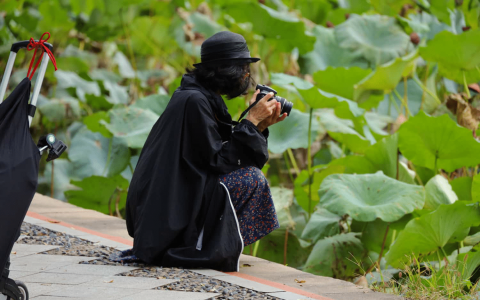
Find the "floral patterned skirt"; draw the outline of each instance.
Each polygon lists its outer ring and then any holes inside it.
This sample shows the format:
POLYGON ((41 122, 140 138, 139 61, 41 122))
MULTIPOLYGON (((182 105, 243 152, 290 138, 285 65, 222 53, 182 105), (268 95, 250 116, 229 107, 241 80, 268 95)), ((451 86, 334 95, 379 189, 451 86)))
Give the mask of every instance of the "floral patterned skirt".
POLYGON ((228 189, 232 203, 236 211, 241 233, 245 246, 249 245, 253 243, 274 230, 280 228, 268 182, 261 170, 255 167, 246 167, 219 177, 219 179, 228 189))

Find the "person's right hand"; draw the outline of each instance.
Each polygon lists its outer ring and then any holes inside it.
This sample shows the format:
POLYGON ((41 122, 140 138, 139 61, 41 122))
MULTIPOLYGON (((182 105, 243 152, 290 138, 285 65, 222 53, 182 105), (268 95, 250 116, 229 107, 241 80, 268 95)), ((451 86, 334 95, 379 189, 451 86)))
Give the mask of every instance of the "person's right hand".
MULTIPOLYGON (((271 92, 265 96, 261 99, 259 101, 255 106, 251 108, 246 119, 253 123, 256 126, 261 122, 272 115, 276 110, 277 101, 275 99, 268 101, 270 99, 275 95, 271 92)), ((258 94, 261 90, 257 90, 250 101, 250 105, 254 103, 258 94)))

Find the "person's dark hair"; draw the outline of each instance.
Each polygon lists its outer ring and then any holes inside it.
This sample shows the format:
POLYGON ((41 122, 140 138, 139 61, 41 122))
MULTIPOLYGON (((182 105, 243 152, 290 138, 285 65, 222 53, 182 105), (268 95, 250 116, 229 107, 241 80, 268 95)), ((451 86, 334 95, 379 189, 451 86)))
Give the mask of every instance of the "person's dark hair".
POLYGON ((186 70, 188 74, 193 74, 199 83, 206 88, 224 95, 229 99, 239 96, 246 93, 250 85, 255 87, 256 85, 250 74, 250 68, 249 63, 245 63, 241 64, 225 64, 209 66, 210 65, 203 65, 192 68, 187 68, 186 70))

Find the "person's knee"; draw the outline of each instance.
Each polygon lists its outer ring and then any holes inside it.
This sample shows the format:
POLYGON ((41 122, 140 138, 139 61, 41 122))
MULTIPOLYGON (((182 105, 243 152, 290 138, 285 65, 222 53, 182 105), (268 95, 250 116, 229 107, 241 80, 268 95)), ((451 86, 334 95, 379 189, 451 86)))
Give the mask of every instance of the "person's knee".
POLYGON ((253 167, 252 174, 254 176, 255 180, 257 183, 258 188, 261 190, 269 188, 268 180, 260 169, 256 167, 253 167))

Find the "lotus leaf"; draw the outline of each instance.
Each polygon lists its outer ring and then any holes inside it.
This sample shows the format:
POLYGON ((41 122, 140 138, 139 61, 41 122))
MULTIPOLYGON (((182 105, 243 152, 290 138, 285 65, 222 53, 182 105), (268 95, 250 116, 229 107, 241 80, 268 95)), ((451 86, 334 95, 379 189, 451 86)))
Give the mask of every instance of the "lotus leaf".
POLYGON ((361 16, 355 15, 351 15, 349 19, 335 28, 335 36, 340 46, 366 59, 371 65, 375 66, 384 64, 392 60, 403 56, 413 51, 413 46, 408 35, 396 23, 395 19, 386 16, 376 15, 365 15, 361 16))
POLYGON ((371 73, 360 82, 354 86, 354 99, 361 107, 368 106, 365 108, 374 107, 384 98, 376 96, 373 100, 378 101, 376 103, 369 99, 372 95, 383 95, 383 93, 391 92, 398 84, 401 78, 408 75, 409 70, 411 70, 418 52, 413 52, 404 57, 400 57, 386 64, 377 67, 375 71, 371 73))
POLYGON ((415 117, 411 118, 405 123, 401 127, 399 131, 399 146, 400 150, 404 156, 416 165, 425 167, 432 170, 441 169, 451 172, 464 166, 473 166, 480 163, 480 143, 473 138, 471 131, 458 125, 446 114, 438 117, 432 117, 420 111, 415 117))
POLYGON ((359 266, 354 263, 355 260, 362 261, 366 256, 366 252, 361 242, 358 238, 359 233, 349 233, 345 234, 340 234, 320 240, 316 243, 305 265, 304 270, 310 273, 337 278, 350 279, 357 276, 360 272, 359 266))
POLYGON ((455 8, 455 1, 453 0, 429 0, 430 6, 429 8, 432 13, 441 21, 445 23, 450 25, 451 20, 450 19, 450 12, 454 10, 455 8))
POLYGON ((119 72, 123 78, 134 78, 136 75, 134 70, 128 59, 123 52, 119 51, 117 51, 114 56, 113 58, 114 62, 118 65, 119 72))
POLYGON ((258 34, 263 36, 275 44, 277 50, 282 51, 289 52, 297 47, 301 55, 312 50, 315 42, 315 37, 306 33, 306 29, 304 23, 295 17, 275 10, 262 4, 254 2, 250 3, 244 3, 235 3, 225 6, 226 13, 233 17, 238 22, 248 22, 252 23, 254 31, 258 34), (245 12, 249 12, 247 15, 245 12))
POLYGON ((57 88, 61 89, 74 88, 76 89, 76 95, 80 100, 85 101, 85 94, 92 94, 96 96, 100 96, 101 92, 99 87, 97 83, 95 82, 88 81, 82 78, 75 73, 67 71, 58 70, 55 72, 55 76, 58 82, 57 88))
POLYGON ((473 177, 471 187, 471 192, 472 200, 475 201, 480 201, 480 174, 477 174, 473 177))
MULTIPOLYGON (((107 214, 109 213, 109 203, 111 208, 114 212, 114 205, 110 203, 110 199, 118 187, 118 189, 126 190, 128 187, 128 181, 119 175, 116 176, 109 178, 98 176, 87 177, 81 181, 72 181, 72 184, 80 188, 80 190, 70 190, 65 192, 68 202, 74 205, 85 208, 97 210, 98 211, 107 214)), ((126 193, 122 193, 119 203, 119 209, 121 209, 125 206, 126 200, 126 193)), ((116 203, 113 200, 112 203, 116 203)))
POLYGON ((313 74, 313 78, 315 81, 315 85, 325 92, 331 93, 342 97, 348 99, 354 99, 354 85, 361 81, 364 78, 371 72, 371 70, 359 68, 360 67, 342 68, 335 68, 329 67, 324 70, 319 70, 313 74))
POLYGON ((325 209, 319 208, 313 213, 302 234, 302 239, 312 240, 312 243, 316 243, 317 241, 326 237, 330 237, 340 233, 340 227, 339 222, 341 219, 341 217, 325 209))
POLYGON ((319 122, 326 130, 331 137, 337 141, 343 144, 352 151, 356 153, 363 153, 372 143, 353 129, 353 121, 345 119, 341 119, 336 116, 330 111, 319 111, 315 113, 319 116, 319 122))
POLYGON ((170 96, 166 95, 153 94, 143 98, 141 98, 135 101, 136 102, 129 107, 135 107, 144 109, 148 109, 154 113, 158 115, 161 115, 164 111, 168 104, 170 100, 170 96))
POLYGON ((420 54, 425 60, 439 63, 441 75, 446 77, 459 83, 464 83, 464 76, 467 83, 473 83, 480 80, 480 43, 477 42, 480 38, 480 29, 468 31, 458 35, 452 33, 447 31, 443 31, 436 35, 435 38, 428 42, 427 47, 420 47, 420 54))
POLYGON ((390 222, 397 221, 405 215, 423 207, 425 200, 424 192, 422 187, 401 182, 386 176, 381 171, 374 174, 355 175, 347 174, 337 174, 328 176, 322 183, 319 191, 320 201, 320 205, 332 212, 341 215, 348 214, 355 220, 365 222, 369 222, 379 218, 386 222, 390 222))
POLYGON ((453 190, 458 197, 459 200, 472 200, 472 178, 470 177, 460 177, 451 181, 450 184, 451 185, 453 190))
POLYGON ((110 120, 109 124, 103 120, 99 121, 115 136, 126 140, 130 148, 142 148, 149 134, 151 129, 159 117, 151 111, 133 107, 129 107, 127 108, 117 108, 109 111, 110 120))
POLYGON ((314 50, 302 56, 300 62, 303 72, 311 74, 319 70, 324 70, 328 67, 350 67, 355 66, 367 68, 368 63, 359 53, 354 53, 348 49, 342 48, 338 43, 334 33, 334 29, 322 27, 323 26, 316 26, 312 31, 316 39, 314 46, 314 50))
POLYGON ((400 234, 386 255, 387 262, 394 267, 401 267, 407 258, 406 256, 414 255, 418 258, 421 255, 425 255, 438 250, 446 245, 449 240, 458 232, 466 228, 480 225, 480 209, 477 204, 472 205, 468 205, 458 200, 456 203, 448 205, 441 205, 433 212, 411 220, 400 234))
MULTIPOLYGON (((269 150, 274 153, 282 153, 289 148, 293 149, 302 148, 307 148, 308 144, 308 136, 309 114, 301 112, 295 109, 292 109, 291 113, 284 121, 269 128, 270 132, 268 143, 269 150)), ((311 141, 313 142, 319 134, 318 123, 315 119, 312 122, 312 128, 311 141)))
POLYGON ((425 186, 426 199, 424 209, 430 209, 434 210, 442 204, 451 204, 455 202, 458 198, 449 183, 447 179, 440 175, 436 175, 436 176, 429 180, 425 186))
POLYGON ((94 175, 105 176, 112 177, 122 172, 128 164, 130 159, 130 153, 126 142, 122 139, 114 137, 111 139, 106 138, 101 134, 97 132, 92 132, 85 128, 77 133, 72 140, 69 154, 69 158, 74 166, 76 175, 81 179, 94 175))
POLYGON ((45 169, 43 176, 39 176, 39 182, 38 192, 43 194, 47 194, 55 199, 65 201, 67 200, 64 194, 65 191, 75 188, 70 182, 71 179, 80 179, 75 176, 75 172, 74 167, 72 163, 66 159, 59 158, 54 161, 53 183, 53 195, 51 194, 52 178, 52 168, 53 164, 51 163, 46 164, 45 169))
POLYGON ((375 8, 375 10, 382 14, 393 16, 395 16, 400 13, 400 12, 402 8, 405 4, 409 4, 412 2, 408 0, 370 0, 371 5, 375 8))
POLYGON ((101 133, 104 137, 108 138, 112 138, 113 136, 111 132, 106 129, 105 125, 101 124, 99 120, 104 120, 109 123, 109 118, 107 112, 103 111, 98 112, 85 117, 83 120, 83 122, 89 130, 93 132, 97 132, 101 133))

